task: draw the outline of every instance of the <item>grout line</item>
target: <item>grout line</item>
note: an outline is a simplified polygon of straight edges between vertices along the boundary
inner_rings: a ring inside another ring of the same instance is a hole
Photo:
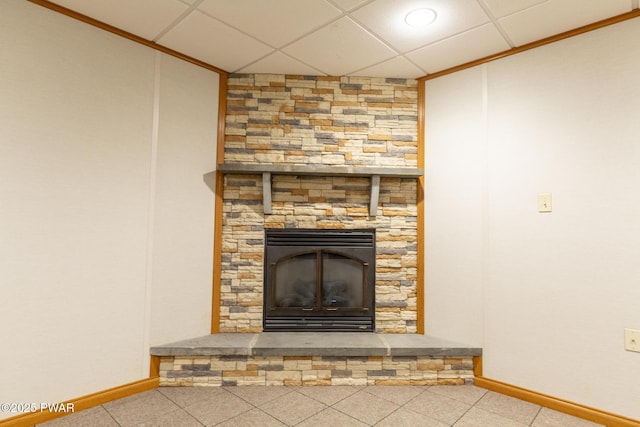
[[[226,390],[230,393],[237,397],[246,402],[255,408],[269,415],[271,415],[264,411],[256,404],[248,400],[242,396],[232,391],[234,389],[238,389],[241,387],[254,387],[252,386],[221,386],[221,388]],[[274,401],[280,398],[288,395],[297,391],[290,387],[289,390],[281,395],[272,398],[260,404],[266,404]],[[289,386],[271,386],[259,385],[258,387],[287,387]]]
[[[299,421],[297,424],[298,425],[319,414],[323,411],[331,407],[323,403],[324,407],[318,411]],[[300,394],[302,393],[297,392]],[[305,397],[307,397],[306,395]],[[279,421],[281,421],[280,419]]]
[[[540,414],[542,410],[542,406],[540,406],[536,414],[533,418],[532,420],[529,424],[530,426],[534,425],[534,424],[536,420]]]
[[[453,426],[454,426],[464,418],[475,406],[475,404],[473,404],[457,419],[450,425]]]
[[[108,414],[108,416],[119,426],[120,426],[120,422],[119,424],[118,422],[107,408],[103,404],[99,406]]]
[[[355,390],[354,392],[349,395],[344,397],[344,398],[339,400],[328,406],[329,407],[340,413],[361,423],[363,423],[364,422],[360,419],[356,418],[353,414],[345,412],[335,407],[334,406],[346,400],[347,399],[352,397],[359,393],[364,392],[367,386],[364,386],[364,388],[360,388],[363,386],[349,386],[354,388]]]
[[[279,423],[282,423],[282,421],[265,411],[258,407],[254,407],[255,409],[259,411],[263,414],[269,417]],[[237,417],[238,416],[234,417],[225,421],[225,422],[228,421],[232,420]]]
[[[205,427],[207,426],[197,418],[190,412],[184,408],[181,408],[176,411],[176,412],[181,411],[185,412],[186,414],[196,422],[202,426]]]
[[[164,393],[163,392],[162,387],[158,387],[157,391],[163,396],[180,408],[183,409],[185,408],[169,396]]]
[[[380,420],[376,422],[376,425],[382,422],[394,414],[401,409],[403,409],[404,407],[404,405],[399,405],[398,408],[397,408],[381,419]],[[419,415],[423,415],[421,414],[420,414],[405,408],[407,411],[413,412]]]
[[[256,406],[249,402],[246,402],[250,404],[251,408],[248,409],[232,417],[228,418],[221,422],[221,423],[225,423],[235,418],[245,414],[255,409],[260,409],[256,407]],[[232,392],[231,392],[227,390],[228,393],[235,396]],[[263,411],[262,412],[268,415],[270,415]],[[240,398],[241,397],[237,396],[236,397]]]

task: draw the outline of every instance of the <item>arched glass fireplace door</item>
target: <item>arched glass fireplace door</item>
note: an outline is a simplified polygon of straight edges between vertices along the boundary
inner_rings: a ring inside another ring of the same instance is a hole
[[[265,331],[279,330],[296,331],[322,330],[327,331],[374,331],[375,236],[373,230],[338,231],[334,230],[266,230],[265,251],[265,288],[264,327]]]

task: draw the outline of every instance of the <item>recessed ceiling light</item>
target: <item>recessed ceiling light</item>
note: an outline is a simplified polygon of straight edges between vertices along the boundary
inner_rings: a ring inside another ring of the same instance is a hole
[[[420,28],[425,27],[433,23],[437,17],[437,13],[433,9],[427,8],[419,8],[421,9],[416,9],[408,13],[405,18],[405,22],[411,27]]]

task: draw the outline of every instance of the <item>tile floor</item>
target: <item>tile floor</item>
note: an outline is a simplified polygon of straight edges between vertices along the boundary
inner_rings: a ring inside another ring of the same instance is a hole
[[[487,426],[491,427],[546,426],[569,427],[596,426],[596,424],[526,402],[473,386],[377,386],[279,387],[246,386],[242,387],[163,387],[121,399],[42,424],[47,427],[85,426],[257,426],[261,427],[280,426],[403,426],[437,427],[452,426]]]

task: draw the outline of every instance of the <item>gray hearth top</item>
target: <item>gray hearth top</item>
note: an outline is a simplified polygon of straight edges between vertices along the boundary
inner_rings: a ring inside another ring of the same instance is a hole
[[[429,336],[414,334],[385,334],[350,332],[267,332],[263,333],[224,333],[199,337],[164,345],[151,347],[151,356],[199,356],[222,355],[283,356],[478,356],[482,355],[482,349]]]

